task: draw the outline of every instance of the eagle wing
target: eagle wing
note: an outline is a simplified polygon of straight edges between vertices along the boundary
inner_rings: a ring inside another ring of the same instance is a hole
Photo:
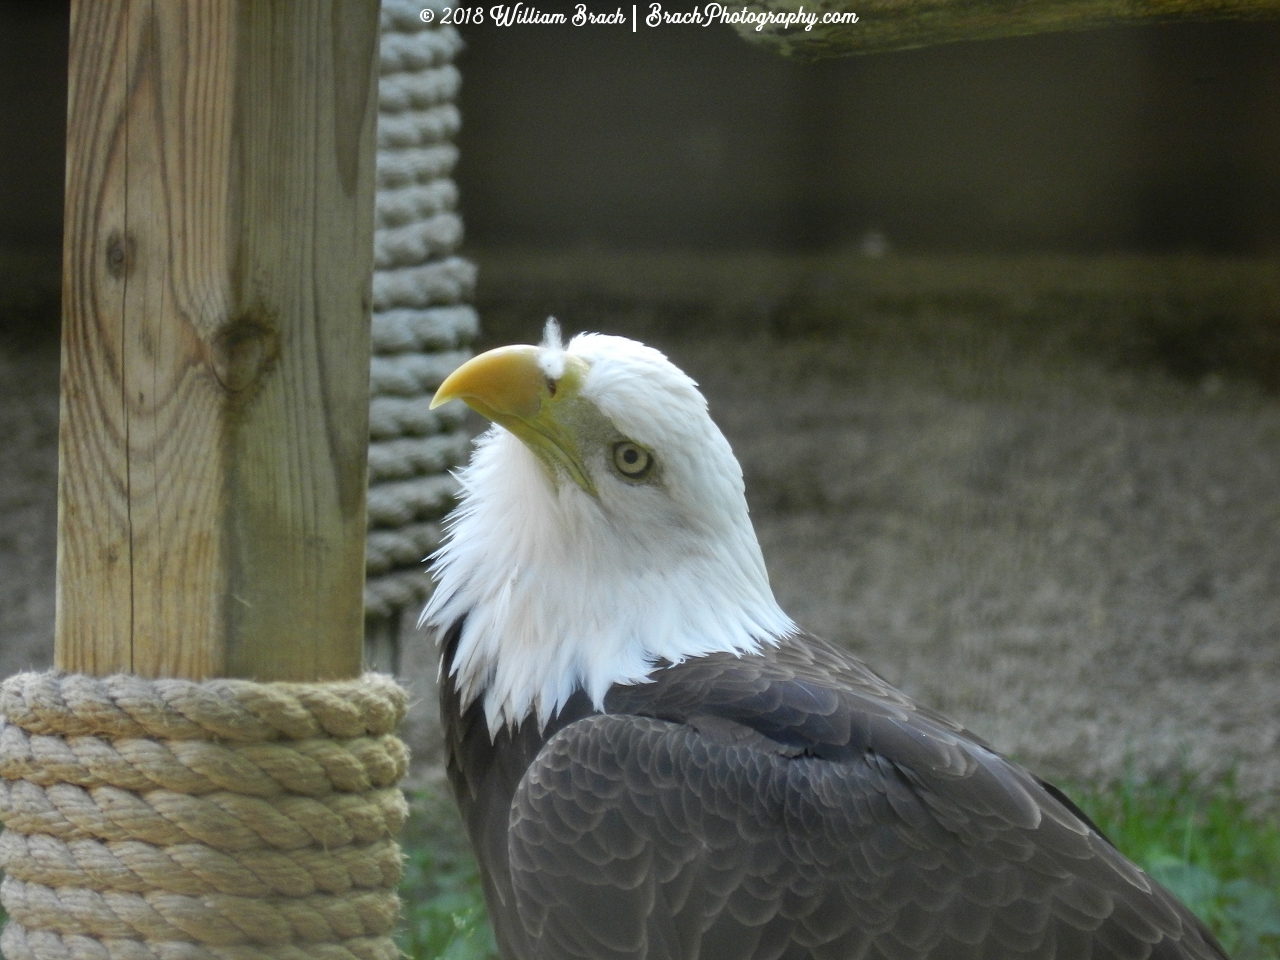
[[[538,958],[717,960],[1004,958],[1222,958],[1210,933],[1168,893],[1121,856],[1066,799],[950,722],[918,708],[856,661],[820,643],[772,658],[704,658],[671,668],[671,676],[619,691],[607,713],[573,721],[548,741],[521,779],[512,804],[508,854],[519,920]],[[837,658],[841,669],[787,661],[815,659]]]

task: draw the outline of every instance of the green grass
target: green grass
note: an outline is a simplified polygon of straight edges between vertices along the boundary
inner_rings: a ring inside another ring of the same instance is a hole
[[[1211,927],[1234,960],[1280,960],[1280,823],[1250,814],[1230,781],[1207,788],[1184,776],[1168,782],[1141,782],[1132,778],[1112,789],[1072,789],[1067,791],[1125,854],[1170,889]],[[399,939],[402,949],[413,959],[482,960],[496,956],[476,869],[451,806],[439,798],[420,798],[406,835],[407,873],[402,888],[406,920]]]
[[[413,813],[402,838],[406,858],[405,875],[400,888],[403,904],[403,920],[396,939],[404,954],[414,960],[486,960],[497,957],[497,949],[488,920],[478,872],[452,799],[424,792],[412,798]]]
[[[1199,786],[1191,777],[1183,776],[1167,783],[1141,783],[1131,778],[1112,790],[1078,790],[1070,792],[1118,848],[1174,893],[1210,926],[1234,960],[1277,960],[1280,956],[1280,822],[1251,815],[1230,780],[1212,787]]]

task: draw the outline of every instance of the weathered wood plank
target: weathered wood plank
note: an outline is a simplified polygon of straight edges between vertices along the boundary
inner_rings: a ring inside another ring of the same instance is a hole
[[[66,223],[56,662],[64,669],[183,677],[229,676],[305,680],[356,675],[361,660],[369,358],[368,332],[376,94],[377,0],[328,0],[324,2],[79,0],[73,3]]]
[[[57,637],[70,634],[73,640],[55,642],[56,660],[66,668],[101,674],[131,662],[131,550],[128,503],[127,420],[123,400],[124,220],[123,132],[118,120],[125,110],[128,57],[123,3],[74,3],[71,16],[69,95],[65,209],[58,538],[56,605]]]
[[[756,0],[745,8],[755,19],[732,24],[744,38],[773,48],[784,54],[813,59],[909,49],[960,41],[992,39],[1136,24],[1223,19],[1263,19],[1280,17],[1280,0],[1005,0],[804,0]],[[760,26],[759,14],[783,15],[802,10],[815,18],[807,28],[803,21],[789,26],[770,19]],[[857,22],[824,22],[824,14],[855,14]],[[725,3],[729,15],[739,15],[743,7]]]

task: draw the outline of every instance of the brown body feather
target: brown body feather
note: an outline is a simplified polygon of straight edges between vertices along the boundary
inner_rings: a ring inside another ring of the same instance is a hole
[[[1071,802],[953,722],[914,703],[848,653],[803,633],[748,656],[717,654],[657,668],[650,683],[614,686],[601,713],[579,691],[543,731],[532,719],[491,739],[478,701],[464,710],[448,678],[441,687],[450,777],[479,861],[497,939],[506,960],[925,960],[1186,960],[1226,956],[1206,928],[1170,894],[1122,857]],[[461,626],[457,623],[444,639],[445,678]]]

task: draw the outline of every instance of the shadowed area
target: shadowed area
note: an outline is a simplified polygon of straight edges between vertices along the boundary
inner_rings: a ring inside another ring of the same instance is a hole
[[[1266,805],[1280,787],[1280,660],[1273,640],[1280,628],[1280,517],[1273,494],[1280,482],[1280,401],[1275,374],[1277,268],[1271,263],[1187,258],[714,258],[493,255],[479,290],[491,342],[533,340],[545,311],[554,309],[567,328],[627,333],[658,345],[699,381],[744,467],[752,513],[781,605],[807,629],[850,647],[912,696],[955,717],[1046,776],[1105,780],[1191,768],[1214,777],[1238,766],[1240,790]]]
[[[1118,776],[1132,757],[1154,771],[1183,762],[1209,774],[1240,764],[1239,788],[1255,799],[1274,798],[1280,785],[1278,683],[1280,402],[1280,180],[1273,176],[1280,144],[1280,23],[1125,28],[950,46],[818,64],[795,63],[743,42],[728,29],[464,28],[460,183],[487,345],[536,339],[549,312],[575,330],[625,332],[660,346],[699,379],[744,465],[754,517],[782,604],[812,631],[851,645],[891,679],[1048,774]],[[0,8],[0,185],[0,674],[49,662],[52,632],[56,485],[58,272],[66,93],[66,4],[27,2]],[[434,652],[411,631],[402,666],[421,681],[419,757],[432,758]]]

